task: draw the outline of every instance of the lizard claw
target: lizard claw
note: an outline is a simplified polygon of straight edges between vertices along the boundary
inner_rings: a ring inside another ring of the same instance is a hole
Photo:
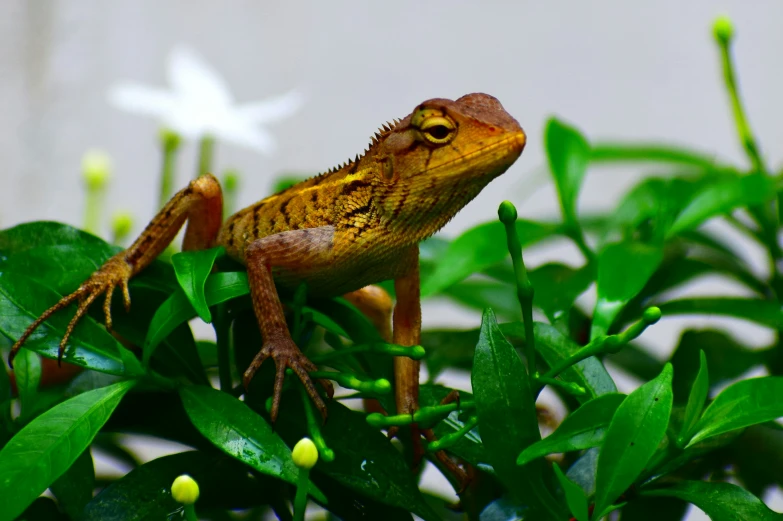
[[[103,307],[106,320],[106,326],[110,331],[112,324],[110,306],[114,288],[118,285],[122,285],[127,310],[130,304],[130,299],[127,285],[133,268],[125,261],[123,252],[111,258],[88,278],[75,292],[61,298],[58,302],[43,313],[28,327],[12,347],[8,359],[9,366],[13,367],[13,360],[21,347],[37,328],[54,313],[66,307],[77,300],[79,307],[67,327],[58,349],[58,366],[62,361],[68,340],[77,324],[86,313],[90,305],[102,294],[106,294]]]
[[[327,417],[327,408],[308,373],[318,370],[316,366],[304,355],[290,338],[280,337],[272,341],[265,342],[262,348],[243,375],[243,382],[245,389],[249,388],[250,383],[258,370],[266,359],[271,357],[275,361],[276,371],[273,399],[270,414],[272,422],[276,421],[278,415],[286,369],[290,368],[299,378],[304,386],[307,393],[325,421]],[[333,396],[333,387],[330,381],[318,379],[319,384],[326,390],[328,397]]]

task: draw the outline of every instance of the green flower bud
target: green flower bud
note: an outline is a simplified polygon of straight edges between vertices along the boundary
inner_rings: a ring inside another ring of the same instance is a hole
[[[182,141],[180,135],[170,129],[162,128],[159,133],[159,138],[163,148],[168,151],[174,151],[178,148]]]
[[[391,383],[386,379],[382,378],[374,381],[374,386],[376,393],[381,394],[385,394],[391,391]]]
[[[660,319],[662,315],[660,308],[654,306],[646,309],[643,313],[643,320],[647,325],[651,325],[657,323]]]
[[[115,240],[120,240],[129,234],[133,226],[133,217],[131,212],[121,210],[114,213],[112,217],[112,229]]]
[[[309,470],[317,463],[318,457],[318,451],[314,442],[308,438],[303,438],[294,447],[292,455],[295,465],[301,469]]]
[[[234,170],[230,170],[225,172],[223,177],[222,184],[225,191],[232,192],[237,190],[239,183],[239,173]]]
[[[515,222],[517,218],[517,211],[514,205],[509,201],[503,201],[500,205],[498,209],[498,215],[501,222],[505,224],[511,224]]]
[[[719,43],[725,45],[729,43],[733,36],[734,28],[731,19],[725,15],[721,15],[716,18],[713,24],[713,35]]]
[[[82,156],[82,169],[83,177],[89,190],[97,190],[103,188],[108,182],[111,176],[111,159],[109,155],[103,151],[99,150],[89,150]]]
[[[199,496],[199,487],[197,483],[193,478],[186,474],[184,474],[177,477],[172,484],[171,489],[172,497],[179,503],[186,505],[191,505],[195,503]]]

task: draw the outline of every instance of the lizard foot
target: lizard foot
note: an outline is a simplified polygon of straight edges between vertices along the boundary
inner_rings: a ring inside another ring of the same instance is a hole
[[[459,484],[459,489],[455,491],[460,494],[466,490],[471,481],[471,479],[467,471],[446,453],[445,450],[437,450],[434,455],[443,466],[455,479]],[[432,428],[422,430],[421,433],[429,443],[437,440]]]
[[[309,396],[325,421],[327,417],[327,408],[308,373],[318,370],[316,366],[302,353],[290,337],[282,336],[273,340],[265,341],[261,350],[255,357],[243,376],[243,382],[245,389],[249,388],[250,383],[258,370],[266,359],[271,357],[275,361],[276,371],[273,399],[270,414],[273,423],[277,420],[286,368],[290,368],[299,377]],[[318,380],[319,384],[325,389],[329,397],[333,396],[333,387],[330,381],[324,380]]]
[[[124,304],[126,311],[130,309],[130,296],[128,288],[128,282],[132,273],[132,268],[125,259],[123,251],[108,260],[71,294],[63,297],[58,302],[43,313],[29,326],[12,347],[8,359],[8,363],[12,368],[13,360],[19,350],[32,333],[46,320],[56,312],[78,300],[79,304],[76,313],[68,325],[59,346],[58,355],[58,366],[62,361],[67,342],[79,320],[85,315],[89,307],[101,294],[106,294],[103,307],[106,327],[111,331],[112,323],[110,307],[114,290],[118,285],[122,288]]]

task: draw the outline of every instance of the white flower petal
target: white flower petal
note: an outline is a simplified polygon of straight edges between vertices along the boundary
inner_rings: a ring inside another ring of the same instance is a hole
[[[277,149],[276,143],[271,134],[262,128],[255,128],[247,126],[232,126],[227,128],[223,126],[216,134],[223,140],[241,146],[253,149],[265,155],[272,155]]]
[[[261,124],[279,121],[292,115],[298,111],[304,103],[305,97],[298,91],[294,90],[282,95],[255,102],[243,104],[235,108],[238,116],[252,123]]]
[[[194,51],[184,46],[178,46],[172,50],[169,57],[168,77],[176,95],[186,99],[196,101],[200,104],[216,106],[229,106],[231,102],[231,92],[225,80],[208,64],[201,59]]]
[[[108,93],[108,101],[121,110],[154,116],[163,119],[167,119],[169,115],[177,111],[178,101],[170,92],[135,83],[120,83],[111,87]]]

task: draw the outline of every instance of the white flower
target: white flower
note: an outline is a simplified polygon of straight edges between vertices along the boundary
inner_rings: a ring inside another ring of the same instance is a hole
[[[282,95],[251,103],[235,104],[228,86],[220,75],[188,48],[178,46],[169,55],[167,74],[171,89],[167,90],[131,82],[122,82],[111,87],[108,94],[110,103],[123,110],[156,117],[162,124],[186,137],[194,139],[209,135],[224,141],[251,148],[265,154],[274,152],[276,144],[271,134],[264,128],[265,124],[284,119],[297,111],[303,103],[303,97],[298,91],[290,91]]]

